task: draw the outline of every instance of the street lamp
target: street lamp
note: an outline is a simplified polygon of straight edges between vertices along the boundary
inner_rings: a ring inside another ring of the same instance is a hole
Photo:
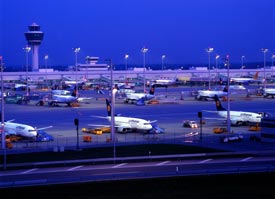
[[[0,56],[0,61],[1,77],[1,130],[2,138],[1,136],[2,142],[2,148],[4,153],[2,154],[4,155],[3,158],[3,167],[5,171],[6,169],[6,138],[5,140],[6,136],[4,129],[4,124],[5,126],[4,120],[5,122],[4,117],[4,90],[3,73],[3,58],[4,57]]]
[[[215,58],[216,62],[216,70],[218,67],[218,60],[220,57],[221,56],[217,54]]]
[[[210,81],[211,83],[210,74],[210,55],[212,51],[213,53],[214,48],[210,47],[209,46],[206,50],[206,51],[208,54],[208,64],[209,78],[209,83],[208,88],[210,91],[210,83],[211,85]]]
[[[268,49],[267,48],[263,48],[261,49],[264,55],[264,89],[266,89],[266,75],[265,71],[266,59],[266,54],[268,51]]]
[[[25,51],[26,55],[26,96],[29,96],[29,92],[28,79],[28,53],[30,52],[31,48],[32,47],[27,46],[22,49]]]
[[[47,64],[48,56],[47,53],[44,57],[45,62],[46,74],[46,86],[48,86],[47,73]]]
[[[229,86],[230,82],[229,68],[230,66],[229,55],[226,55],[225,60],[225,67],[227,67],[227,132],[230,133],[231,131],[231,126],[230,111],[230,84]]]
[[[162,70],[164,70],[164,60],[166,56],[164,55],[162,55],[161,59],[162,57]]]
[[[275,57],[275,55],[274,53],[271,57],[271,66],[273,66],[273,61]]]
[[[216,79],[218,76],[217,72],[218,70],[218,60],[220,57],[221,56],[217,54],[215,57],[215,61],[216,65],[215,67],[216,73]]]
[[[80,50],[80,49],[78,46],[77,48],[73,48],[75,55],[75,72],[76,70],[75,79],[76,83],[75,84],[75,96],[79,95],[78,94],[78,89],[77,76],[78,66],[77,68],[78,61],[78,57],[77,56]]]
[[[241,68],[244,68],[244,60],[245,56],[241,56]]]
[[[114,164],[116,160],[116,144],[115,127],[115,97],[117,90],[117,89],[114,84],[113,77],[113,68],[112,59],[107,59],[107,61],[109,61],[110,72],[111,78],[111,105],[110,109],[111,108],[110,112],[111,112],[110,116],[111,126],[111,140],[113,143],[113,152]]]
[[[128,70],[127,65],[127,61],[129,57],[129,55],[127,54],[125,54],[125,70],[127,71]]]
[[[148,49],[144,47],[141,49],[141,51],[143,54],[143,72],[144,86],[144,94],[146,92],[145,87],[145,55],[147,51],[148,53]]]

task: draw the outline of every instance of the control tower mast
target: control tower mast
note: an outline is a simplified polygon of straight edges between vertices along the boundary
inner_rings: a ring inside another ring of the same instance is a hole
[[[29,31],[25,32],[25,37],[28,43],[28,45],[30,45],[32,49],[32,71],[38,71],[39,67],[39,63],[38,48],[41,43],[43,39],[44,34],[41,30],[40,32],[40,26],[35,23],[32,24],[28,26]]]

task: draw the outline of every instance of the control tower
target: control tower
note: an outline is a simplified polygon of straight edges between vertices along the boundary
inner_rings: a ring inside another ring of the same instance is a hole
[[[43,39],[44,34],[41,30],[40,32],[40,26],[35,23],[32,24],[28,26],[29,31],[28,31],[24,33],[27,41],[28,43],[28,45],[30,45],[32,49],[32,71],[38,71],[39,67],[39,63],[38,48],[41,43]]]

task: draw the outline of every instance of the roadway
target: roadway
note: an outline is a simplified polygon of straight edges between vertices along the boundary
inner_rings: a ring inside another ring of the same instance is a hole
[[[132,163],[125,160],[120,163],[93,165],[85,165],[80,162],[71,166],[63,166],[47,168],[37,168],[16,170],[4,171],[0,171],[1,180],[0,183],[0,188],[11,187],[33,186],[42,185],[76,183],[87,182],[110,181],[124,180],[168,177],[212,175],[221,174],[247,174],[256,172],[265,173],[275,172],[275,160],[274,156],[257,156],[225,157],[206,155],[202,155],[194,159],[182,159],[178,158],[174,159],[162,159],[159,156],[157,160],[151,159],[148,157],[143,159],[143,161]]]

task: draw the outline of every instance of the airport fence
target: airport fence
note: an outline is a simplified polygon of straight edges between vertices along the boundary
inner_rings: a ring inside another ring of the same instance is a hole
[[[160,143],[175,144],[197,144],[202,142],[213,143],[217,142],[217,137],[209,133],[201,134],[197,128],[197,131],[183,132],[178,132],[178,130],[171,131],[159,134],[147,134],[133,133],[119,134],[115,134],[114,139],[111,139],[111,133],[105,133],[100,135],[88,134],[82,134],[77,137],[56,136],[53,141],[45,142],[31,142],[23,141],[13,142],[11,147],[7,148],[6,153],[26,153],[36,151],[48,151],[61,152],[68,149],[80,148],[99,147],[106,147],[115,145],[117,146],[121,145],[152,144]]]

